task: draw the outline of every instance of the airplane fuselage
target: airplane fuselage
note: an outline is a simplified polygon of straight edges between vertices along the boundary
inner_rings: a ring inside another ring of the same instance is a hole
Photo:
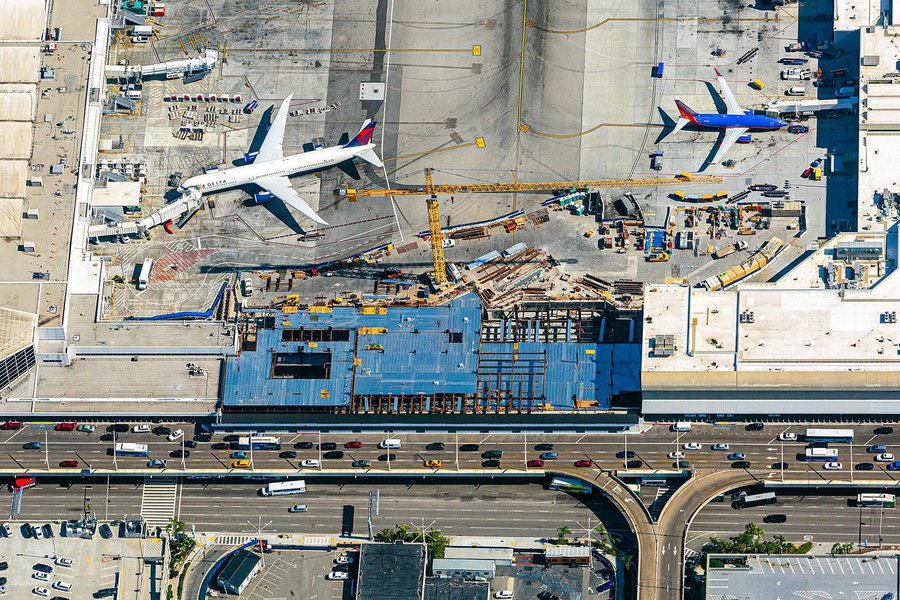
[[[230,189],[268,177],[297,175],[329,168],[353,159],[362,151],[374,148],[374,143],[361,146],[351,147],[335,146],[284,157],[279,159],[249,164],[222,170],[217,170],[189,178],[183,182],[179,188],[183,191],[193,187],[204,194]]]
[[[749,114],[736,115],[732,114],[706,113],[697,113],[692,120],[697,125],[704,127],[724,129],[731,128],[744,128],[754,130],[777,130],[789,124],[783,120],[763,115]]]

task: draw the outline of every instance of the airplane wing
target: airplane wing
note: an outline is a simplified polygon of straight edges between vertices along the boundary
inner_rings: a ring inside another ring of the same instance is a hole
[[[715,71],[723,98],[727,109],[726,114],[733,115],[739,115],[744,114],[744,110],[739,103],[727,83],[725,79],[716,68]]]
[[[324,225],[328,225],[297,193],[293,188],[287,176],[273,176],[256,180],[252,182],[264,189],[315,222]]]
[[[724,130],[724,137],[716,154],[711,161],[710,164],[718,164],[728,151],[734,144],[747,130],[747,128],[730,128]]]
[[[255,162],[262,162],[279,159],[283,158],[283,141],[288,113],[293,94],[291,94],[284,99],[274,120],[273,121],[256,157]]]

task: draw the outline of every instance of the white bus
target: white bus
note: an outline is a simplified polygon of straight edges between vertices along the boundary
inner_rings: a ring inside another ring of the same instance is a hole
[[[826,462],[838,460],[839,454],[837,449],[816,447],[818,448],[807,448],[805,452],[805,460],[808,462]]]
[[[147,457],[149,453],[148,445],[144,444],[130,443],[115,443],[115,456],[126,456]]]
[[[281,438],[270,436],[240,436],[234,446],[237,450],[281,450]]]
[[[144,261],[139,272],[137,287],[138,290],[143,290],[147,288],[152,270],[153,266],[153,259],[147,258]]]
[[[892,494],[863,493],[857,496],[857,506],[862,507],[873,507],[894,508],[896,503],[896,497]]]
[[[307,492],[304,480],[295,480],[289,481],[274,482],[270,483],[260,490],[263,496],[269,496],[293,494],[303,493]]]
[[[735,501],[735,505],[738,509],[764,505],[774,504],[778,501],[775,492],[765,492],[759,494],[742,496]]]
[[[852,429],[807,429],[805,437],[806,441],[811,442],[824,442],[849,443],[853,441],[854,437],[854,433]]]

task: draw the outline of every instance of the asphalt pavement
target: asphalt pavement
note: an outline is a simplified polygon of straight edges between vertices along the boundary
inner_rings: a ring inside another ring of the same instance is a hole
[[[740,452],[750,464],[748,471],[760,477],[799,480],[809,483],[831,480],[876,480],[900,484],[900,472],[887,472],[885,463],[875,463],[871,472],[849,467],[873,462],[874,455],[865,452],[866,444],[879,443],[900,449],[900,432],[874,436],[874,425],[857,425],[855,444],[831,444],[841,449],[842,471],[825,471],[822,463],[807,463],[801,459],[807,444],[803,440],[804,426],[768,425],[761,431],[746,431],[743,424],[705,425],[678,434],[661,424],[641,434],[555,434],[527,435],[520,433],[464,434],[403,432],[390,434],[320,433],[272,434],[281,439],[281,451],[264,450],[246,451],[250,464],[246,471],[300,472],[302,459],[319,459],[324,470],[390,471],[424,469],[425,460],[441,460],[438,470],[503,469],[542,469],[527,462],[537,460],[544,451],[535,448],[540,444],[552,444],[558,458],[544,460],[544,467],[571,465],[576,461],[588,459],[601,468],[629,472],[671,471],[676,468],[671,452],[683,452],[688,467],[700,472],[739,468],[727,455]],[[172,443],[163,435],[125,432],[114,436],[101,425],[92,433],[54,431],[51,424],[37,424],[15,431],[0,432],[0,472],[12,473],[47,470],[77,473],[82,469],[146,472],[148,458],[112,456],[115,441],[148,444],[150,458],[167,460],[166,469],[152,469],[175,474],[180,471],[235,471],[233,441],[237,435],[216,435],[211,442],[199,442],[196,448],[183,448],[181,443],[192,436],[193,425],[165,425],[170,429],[183,428],[187,436]],[[485,466],[483,454],[486,450],[502,450],[499,466]],[[376,447],[387,436],[401,440],[403,447],[389,451]],[[344,457],[331,460],[321,446],[330,441]],[[799,441],[779,442],[778,435],[784,432],[799,433]],[[686,450],[683,445],[694,441],[703,444],[700,450]],[[728,444],[728,451],[715,451],[710,448],[714,443]],[[427,444],[444,442],[444,450],[427,450]],[[369,467],[352,467],[355,460],[369,460]],[[25,449],[28,442],[41,442],[41,449]],[[359,441],[362,448],[344,448],[345,443]],[[59,467],[66,460],[78,461],[78,466]],[[190,453],[184,460],[172,454],[183,450]],[[626,451],[635,455],[630,465],[624,459]],[[280,456],[284,452],[296,452],[296,457]],[[465,451],[466,445],[476,445],[478,450]],[[294,448],[305,441],[312,448]]]

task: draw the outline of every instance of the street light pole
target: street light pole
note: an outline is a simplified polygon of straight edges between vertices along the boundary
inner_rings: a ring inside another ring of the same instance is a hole
[[[45,450],[45,462],[48,472],[50,468],[49,457],[49,453],[48,434],[47,430],[44,430],[45,436],[44,446]]]

